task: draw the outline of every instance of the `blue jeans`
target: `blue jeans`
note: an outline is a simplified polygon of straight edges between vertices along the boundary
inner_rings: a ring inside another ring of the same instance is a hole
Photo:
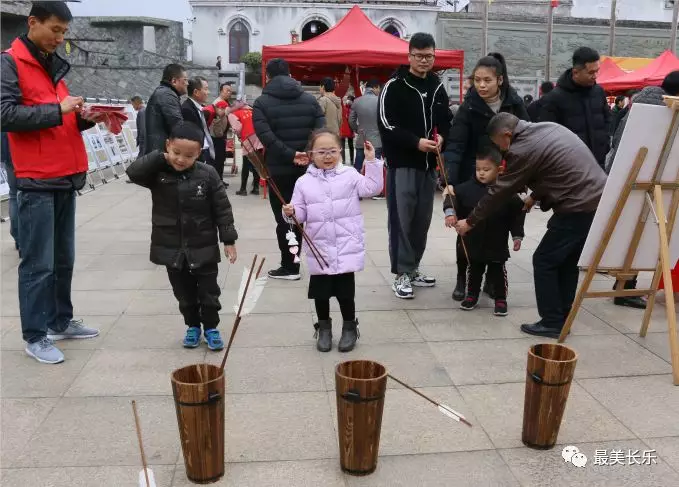
[[[71,285],[75,254],[75,192],[52,192],[18,191],[19,239],[21,243],[21,262],[19,266],[19,284],[18,289],[23,339],[30,344],[46,336],[48,329],[58,332],[65,330],[73,317],[73,308],[71,300]]]
[[[18,225],[17,196],[16,178],[13,167],[11,163],[3,162],[3,166],[7,176],[7,181],[9,188],[9,198],[8,203],[9,207],[10,229],[10,234],[15,242],[15,248],[19,250]]]
[[[355,169],[360,173],[362,169],[365,158],[365,152],[363,148],[356,148],[356,155],[354,165]],[[376,148],[375,150],[376,154],[376,158],[382,158],[382,148]]]

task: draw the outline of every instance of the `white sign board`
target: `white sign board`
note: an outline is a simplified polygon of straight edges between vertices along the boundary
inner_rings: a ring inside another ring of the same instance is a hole
[[[5,169],[4,164],[0,164],[0,196],[4,196],[9,194],[9,185],[7,179],[7,175]]]
[[[645,146],[648,150],[648,154],[638,175],[637,182],[651,182],[672,120],[672,110],[664,106],[633,104],[599,205],[579,263],[579,267],[589,267],[592,263],[595,252],[604,235],[605,228],[616,205],[640,148]],[[641,191],[633,191],[627,201],[598,268],[603,269],[619,269],[623,267],[625,258],[646,199],[645,193]],[[659,239],[658,228],[652,210],[645,224],[640,242],[631,269],[636,270],[654,270],[657,266],[659,258]],[[679,136],[675,134],[673,147],[661,176],[661,182],[675,183],[679,175]],[[679,225],[677,221],[674,227],[670,242],[670,262],[676,262],[679,258]],[[664,208],[667,213],[670,209],[672,191],[666,189],[663,193]]]

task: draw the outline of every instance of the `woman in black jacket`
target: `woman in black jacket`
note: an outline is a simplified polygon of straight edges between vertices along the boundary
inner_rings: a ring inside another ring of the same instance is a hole
[[[466,94],[465,99],[458,111],[448,137],[444,156],[449,186],[453,186],[464,182],[473,178],[475,173],[476,155],[479,142],[486,133],[487,125],[494,115],[500,112],[511,113],[523,120],[530,121],[524,102],[515,90],[510,86],[504,57],[498,53],[491,53],[479,60],[472,74],[473,85]],[[453,299],[460,301],[464,298],[465,292],[467,261],[458,236],[457,251],[457,282],[453,295]],[[485,292],[493,291],[486,288]]]

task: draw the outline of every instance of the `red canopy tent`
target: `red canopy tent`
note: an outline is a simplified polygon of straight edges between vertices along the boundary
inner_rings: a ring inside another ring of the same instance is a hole
[[[376,27],[358,6],[354,6],[341,21],[324,33],[312,39],[294,44],[263,47],[262,57],[263,69],[269,60],[276,58],[283,58],[289,63],[293,76],[302,81],[319,81],[324,77],[340,78],[350,72],[352,85],[359,94],[359,79],[377,78],[386,80],[398,66],[408,63],[408,42]],[[462,90],[462,81],[464,62],[464,52],[456,50],[443,50],[437,49],[434,70],[456,69],[460,70],[460,85]]]
[[[607,57],[600,64],[600,69],[597,78],[597,83],[600,84],[605,83],[625,74],[627,73],[619,67],[612,59]]]
[[[679,59],[671,51],[667,50],[657,58],[646,66],[637,70],[606,81],[598,81],[606,91],[613,92],[618,92],[641,88],[648,86],[657,86],[661,85],[665,77],[671,72],[679,69]]]

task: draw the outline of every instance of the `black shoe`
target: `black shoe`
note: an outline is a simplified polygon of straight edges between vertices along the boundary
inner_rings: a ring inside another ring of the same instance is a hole
[[[484,283],[483,289],[483,293],[484,293],[490,297],[491,299],[495,299],[495,295],[493,287],[489,284],[487,280]]]
[[[250,193],[252,195],[259,195],[259,189],[257,188],[253,188]]]
[[[454,290],[452,295],[452,299],[456,301],[461,301],[464,299],[465,295],[465,285],[464,280],[460,279],[458,279]]]
[[[552,338],[559,338],[561,332],[561,328],[547,327],[539,322],[534,324],[522,324],[520,328],[522,332],[532,335],[545,337]]]
[[[314,325],[315,331],[314,338],[317,338],[317,349],[322,352],[327,352],[331,350],[332,346],[332,320],[330,319],[328,320],[319,320],[319,322]],[[344,332],[343,335],[344,338]]]
[[[618,306],[628,307],[638,309],[646,309],[647,305],[646,301],[640,297],[615,297],[614,300],[614,304]]]
[[[476,308],[479,300],[478,297],[468,296],[467,296],[461,304],[460,307],[463,310],[470,311]]]
[[[296,272],[288,270],[282,267],[274,270],[270,270],[268,273],[269,278],[284,280],[300,280],[301,278],[299,271]]]
[[[357,339],[361,337],[358,328],[358,320],[354,319],[356,320],[350,321],[344,321],[343,323],[342,334],[338,344],[338,352],[348,352],[354,349]]]
[[[498,299],[500,300],[495,300],[494,313],[495,316],[507,316],[508,314],[508,307],[507,302],[506,300],[502,300]]]
[[[243,189],[242,189],[238,191],[237,190],[236,195],[243,196],[247,196],[247,190]]]

